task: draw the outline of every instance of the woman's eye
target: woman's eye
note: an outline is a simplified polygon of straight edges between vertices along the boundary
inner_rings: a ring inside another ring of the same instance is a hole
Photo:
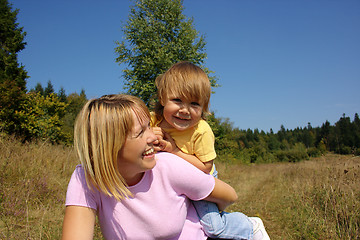
[[[141,137],[142,133],[143,135],[143,130],[142,130],[136,134],[136,138]]]
[[[150,121],[148,124],[143,126],[142,130],[138,132],[139,133],[135,136],[137,137],[141,137],[145,132],[147,130],[151,129]]]

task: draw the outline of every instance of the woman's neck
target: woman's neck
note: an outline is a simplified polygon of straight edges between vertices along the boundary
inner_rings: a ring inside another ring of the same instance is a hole
[[[132,176],[124,176],[124,179],[127,185],[129,186],[133,186],[139,183],[143,177],[144,176],[144,172],[140,173],[139,173]]]

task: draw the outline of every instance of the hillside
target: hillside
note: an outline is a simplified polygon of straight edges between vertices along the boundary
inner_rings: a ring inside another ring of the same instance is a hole
[[[228,211],[240,211],[250,216],[260,216],[264,221],[271,239],[359,239],[360,231],[360,157],[333,155],[328,155],[296,163],[276,163],[247,165],[218,162],[219,177],[233,186],[239,195],[239,201],[230,207]],[[0,135],[0,239],[60,239],[64,208],[64,202],[67,184],[74,168],[78,164],[74,151],[70,148],[41,142],[37,144],[22,144],[15,140]],[[101,239],[99,231],[94,239]]]

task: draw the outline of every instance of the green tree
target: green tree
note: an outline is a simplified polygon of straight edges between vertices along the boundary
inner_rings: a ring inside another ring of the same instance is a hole
[[[350,117],[346,117],[345,112],[342,117],[340,119],[335,125],[339,132],[340,143],[344,145],[344,146],[353,147],[354,145],[354,134],[352,130],[352,126],[351,122]]]
[[[34,88],[29,91],[30,92],[41,93],[39,94],[44,95],[44,88],[43,88],[41,83],[38,82]]]
[[[358,113],[355,113],[354,119],[352,125],[353,123],[353,128],[355,143],[355,147],[360,148],[360,119]]]
[[[0,0],[0,43],[1,47],[0,54],[0,129],[10,134],[19,134],[20,129],[19,126],[19,119],[16,118],[15,112],[20,110],[21,105],[25,98],[26,90],[26,78],[28,78],[27,73],[24,69],[24,66],[19,66],[17,57],[19,52],[25,48],[26,43],[23,41],[26,34],[16,21],[17,19],[18,10],[13,11],[11,6],[7,0]]]
[[[56,94],[52,93],[47,96],[44,96],[39,93],[33,92],[26,94],[26,101],[23,102],[22,110],[16,112],[17,117],[22,121],[20,125],[22,132],[22,136],[25,140],[40,139],[44,140],[48,140],[53,143],[68,142],[70,138],[70,136],[62,131],[63,121],[61,120],[65,114],[67,104],[60,101]]]
[[[308,122],[308,126],[302,130],[302,141],[307,148],[313,147],[316,139],[315,138],[315,137],[312,126],[311,126],[310,122]]]
[[[84,90],[82,90],[80,94],[76,93],[73,93],[66,97],[66,101],[65,102],[67,103],[66,112],[62,120],[64,124],[62,128],[62,132],[63,132],[70,136],[70,140],[74,139],[73,138],[73,133],[74,123],[77,116],[80,111],[87,100],[86,95]]]
[[[65,91],[66,90],[62,87],[61,87],[57,95],[58,95],[59,98],[61,102],[66,102],[67,101],[66,97],[67,99]]]
[[[189,61],[201,66],[208,74],[212,72],[202,66],[207,55],[205,52],[205,47],[206,43],[204,37],[195,30],[193,24],[193,18],[188,18],[182,14],[183,8],[183,0],[136,0],[135,5],[131,7],[129,18],[127,22],[123,27],[123,31],[126,41],[116,42],[117,46],[114,50],[118,56],[116,60],[120,65],[124,63],[129,66],[123,71],[123,75],[125,83],[124,87],[130,94],[135,95],[143,99],[148,105],[156,89],[154,82],[157,76],[161,74],[173,64],[179,61]],[[211,77],[212,86],[216,86],[216,77]]]
[[[44,90],[44,94],[45,96],[49,96],[50,94],[54,93],[54,89],[53,85],[50,80],[47,82],[47,86]]]

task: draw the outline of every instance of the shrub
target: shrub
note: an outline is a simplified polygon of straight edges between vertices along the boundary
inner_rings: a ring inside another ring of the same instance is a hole
[[[322,155],[322,152],[318,149],[314,147],[310,148],[307,150],[307,153],[309,157],[318,157]]]

